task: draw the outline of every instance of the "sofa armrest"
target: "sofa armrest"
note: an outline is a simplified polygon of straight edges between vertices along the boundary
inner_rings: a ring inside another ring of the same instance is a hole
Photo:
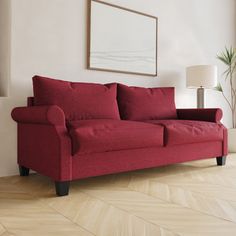
[[[64,113],[61,108],[55,105],[50,105],[48,106],[42,106],[22,107],[18,107],[13,109],[11,114],[13,119],[17,122],[20,123],[42,124],[47,124],[57,126],[65,126],[65,117]]]
[[[212,122],[219,123],[223,115],[223,113],[221,109],[219,108],[207,108],[199,109],[195,108],[197,109],[177,109],[177,111],[178,119],[189,120],[195,120]]]
[[[71,140],[65,124],[65,116],[63,111],[58,106],[52,105],[48,106],[19,107],[12,110],[12,118],[18,123],[17,128],[18,136],[17,134],[18,146],[17,153],[19,165],[26,167],[51,178],[55,181],[66,181],[71,180],[72,176]]]

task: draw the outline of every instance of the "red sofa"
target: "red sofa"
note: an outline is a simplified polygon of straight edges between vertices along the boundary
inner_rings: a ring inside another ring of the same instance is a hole
[[[28,99],[28,106],[15,108],[12,112],[12,117],[18,124],[18,162],[21,176],[27,176],[31,169],[54,180],[57,195],[62,196],[68,194],[70,181],[89,177],[140,169],[161,166],[173,163],[177,163],[199,159],[217,157],[217,165],[224,165],[227,153],[227,130],[220,122],[223,112],[219,109],[176,109],[174,99],[174,88],[152,88],[130,87],[120,84],[113,83],[104,85],[100,84],[68,82],[36,76],[33,79],[34,97]]]

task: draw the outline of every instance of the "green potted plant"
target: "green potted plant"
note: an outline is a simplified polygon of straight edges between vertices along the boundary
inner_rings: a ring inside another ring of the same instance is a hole
[[[217,87],[216,88],[217,90],[221,92],[228,104],[231,110],[232,124],[232,128],[228,129],[229,145],[229,151],[232,152],[236,152],[236,87],[236,80],[235,76],[236,68],[236,48],[231,47],[229,48],[225,48],[225,50],[219,54],[217,56],[218,59],[225,64],[226,68],[224,72],[225,78],[225,85],[223,90],[223,88],[220,82],[219,82]],[[227,94],[225,92],[225,88],[228,88],[229,90]]]

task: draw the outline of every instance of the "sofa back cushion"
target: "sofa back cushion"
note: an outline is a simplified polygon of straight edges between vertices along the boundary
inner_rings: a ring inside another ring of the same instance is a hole
[[[167,119],[173,119],[177,118],[177,114],[174,99],[174,88],[172,87],[147,88],[137,87],[129,87],[125,85],[118,84],[118,102],[120,113],[122,119],[131,120],[144,120]]]
[[[52,79],[39,76],[34,76],[33,79],[34,101],[35,105],[58,105],[64,112],[67,120],[73,120],[96,119],[120,119],[118,107],[116,98],[117,96],[117,84],[113,83],[104,85],[91,83],[70,82]]]

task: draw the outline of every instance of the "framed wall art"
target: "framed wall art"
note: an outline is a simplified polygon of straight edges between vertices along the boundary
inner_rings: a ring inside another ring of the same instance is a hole
[[[88,56],[87,61],[88,65],[88,69],[126,73],[146,75],[153,76],[157,76],[157,33],[158,21],[157,17],[118,6],[97,0],[89,0],[89,15],[88,44]]]

